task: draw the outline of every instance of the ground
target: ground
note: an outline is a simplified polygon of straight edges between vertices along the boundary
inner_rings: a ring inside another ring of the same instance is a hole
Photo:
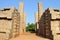
[[[39,36],[35,35],[35,33],[24,33],[26,34],[22,34],[15,38],[10,39],[13,40],[48,40],[50,39],[43,38]]]

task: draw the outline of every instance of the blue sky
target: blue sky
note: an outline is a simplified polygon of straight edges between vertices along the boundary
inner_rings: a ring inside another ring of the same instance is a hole
[[[24,2],[24,10],[26,13],[26,23],[30,22],[28,23],[34,23],[35,21],[35,15],[34,15],[37,10],[38,12],[38,2],[42,2],[43,6],[43,10],[44,10],[50,7],[55,8],[56,8],[60,9],[60,0],[0,0],[0,9],[10,7],[17,7],[15,8],[19,9],[19,2]]]

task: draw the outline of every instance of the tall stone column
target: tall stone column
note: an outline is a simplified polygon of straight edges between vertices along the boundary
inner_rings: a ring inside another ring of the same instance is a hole
[[[38,12],[36,12],[35,15],[35,20],[36,24],[35,31],[37,31],[38,27],[39,29],[38,20]]]
[[[40,24],[42,23],[39,24],[41,17],[43,13],[43,9],[42,4],[40,1],[38,4],[38,35],[40,35],[40,30],[41,32],[40,26],[41,28]]]
[[[43,13],[43,9],[42,4],[40,1],[38,4],[38,19],[40,20],[41,17]]]
[[[24,11],[24,34],[26,31],[26,13]]]
[[[24,3],[22,2],[20,2],[20,7],[19,11],[20,15],[20,34],[24,33],[23,32],[23,22],[24,16],[23,18],[24,8]]]
[[[43,13],[43,9],[42,4],[40,1],[38,4],[38,26],[39,24],[39,20],[40,20]],[[38,27],[39,29],[39,26]]]
[[[20,4],[19,14],[20,12],[20,34],[23,34],[25,31],[25,22],[27,21],[24,21],[25,19],[24,7],[24,3],[22,1]]]

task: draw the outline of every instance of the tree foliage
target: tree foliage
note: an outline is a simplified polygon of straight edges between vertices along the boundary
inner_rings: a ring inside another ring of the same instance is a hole
[[[29,24],[31,23],[28,23],[26,29],[27,32],[35,32],[35,24],[33,23]]]

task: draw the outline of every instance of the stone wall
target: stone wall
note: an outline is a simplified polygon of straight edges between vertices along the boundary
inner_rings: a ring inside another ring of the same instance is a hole
[[[0,12],[0,39],[3,40],[7,40],[14,37],[18,36],[18,35],[26,32],[26,13],[24,11],[24,3],[22,1],[20,4],[20,9],[18,10],[15,8],[14,7],[1,9]]]
[[[39,26],[38,30],[35,30],[39,32],[36,32],[36,34],[43,37],[45,37],[53,40],[60,40],[60,10],[54,8],[48,8],[47,10],[44,11],[44,12],[42,11],[42,4],[39,2],[39,4],[38,4],[39,6],[38,6],[38,16],[35,17],[37,21],[38,20],[38,22],[36,22],[36,29],[37,29],[37,27]],[[38,26],[37,26],[37,23],[38,23]],[[38,17],[38,19],[37,18]],[[37,14],[36,14],[37,15]],[[39,16],[39,17],[38,16]],[[38,19],[39,19],[39,20]]]
[[[0,10],[0,15],[1,13],[0,18],[0,39],[3,40],[7,40],[13,37],[14,37],[19,34],[20,21],[20,16],[17,10],[18,9],[12,8],[5,8],[2,10]]]

